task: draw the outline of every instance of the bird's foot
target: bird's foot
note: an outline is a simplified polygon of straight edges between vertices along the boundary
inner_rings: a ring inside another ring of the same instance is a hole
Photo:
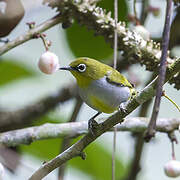
[[[126,104],[128,103],[121,103],[119,106],[119,111],[124,113],[127,114],[128,112],[126,108]]]
[[[94,136],[95,134],[94,135],[94,130],[98,128],[99,124],[93,119],[95,118],[91,118],[90,120],[89,118],[88,125],[88,129],[90,133]]]

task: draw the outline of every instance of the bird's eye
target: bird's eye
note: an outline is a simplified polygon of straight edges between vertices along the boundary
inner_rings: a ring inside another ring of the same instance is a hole
[[[77,67],[78,71],[80,72],[84,72],[86,69],[86,65],[84,64],[79,64]]]

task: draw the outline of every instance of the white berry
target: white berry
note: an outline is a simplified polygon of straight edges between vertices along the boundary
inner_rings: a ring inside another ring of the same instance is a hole
[[[134,32],[135,30],[137,34],[138,33],[143,39],[147,41],[148,40],[150,39],[150,34],[148,30],[143,26],[142,25],[138,25],[134,27]]]
[[[57,56],[54,53],[47,51],[46,52],[42,54],[39,60],[38,64],[39,68],[42,72],[47,74],[51,74],[55,72],[59,69],[59,60]]]
[[[176,177],[180,176],[180,162],[176,160],[172,160],[168,162],[167,162],[164,167],[165,174],[169,177]]]

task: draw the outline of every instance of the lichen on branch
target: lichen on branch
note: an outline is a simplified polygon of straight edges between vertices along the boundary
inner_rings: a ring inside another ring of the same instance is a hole
[[[65,0],[54,0],[52,1],[48,0],[44,0],[44,3],[48,3],[49,6],[53,8],[57,8],[61,15],[67,16],[67,20],[71,19],[75,19],[80,25],[85,25],[89,29],[93,29],[95,35],[99,35],[104,36],[105,40],[113,46],[114,38],[115,21],[111,16],[111,12],[106,12],[106,10],[96,6],[97,0],[83,0],[79,1]],[[160,44],[155,42],[151,40],[146,41],[139,35],[134,31],[129,30],[126,26],[124,21],[117,24],[118,40],[118,49],[123,51],[123,56],[125,56],[129,62],[134,63],[140,63],[141,65],[145,65],[146,69],[150,71],[157,71],[159,66],[160,60],[161,55]],[[176,76],[171,79],[170,83],[175,84],[175,88],[180,89],[180,76],[177,72]],[[167,57],[167,63],[171,64],[175,61],[175,57],[174,59]]]

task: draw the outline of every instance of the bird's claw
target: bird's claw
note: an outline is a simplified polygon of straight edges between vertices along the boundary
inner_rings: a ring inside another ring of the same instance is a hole
[[[119,111],[124,113],[127,114],[128,112],[126,108],[124,103],[123,103],[119,105]]]
[[[91,134],[94,135],[94,130],[97,129],[99,124],[92,118],[88,121],[88,129]]]

